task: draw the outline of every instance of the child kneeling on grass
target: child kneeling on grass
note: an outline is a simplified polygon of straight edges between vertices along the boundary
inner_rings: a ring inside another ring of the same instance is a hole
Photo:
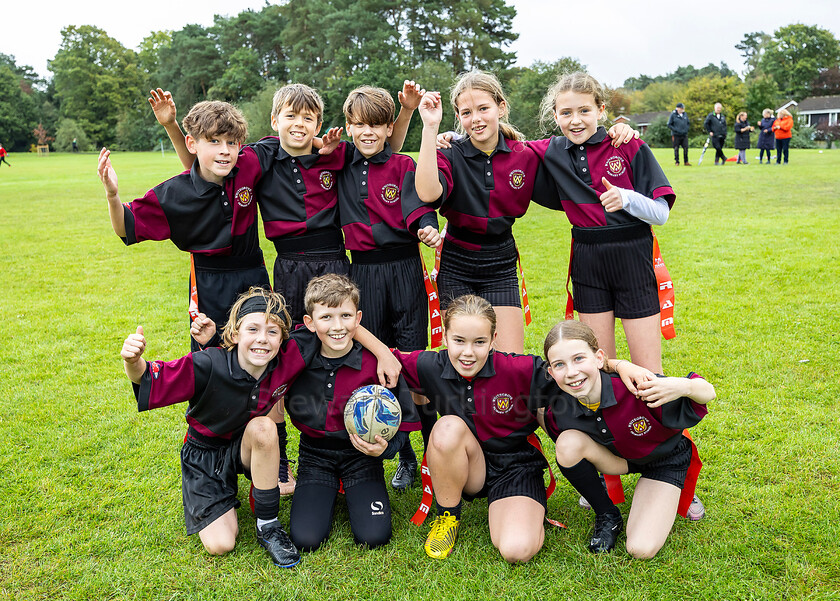
[[[252,288],[235,302],[222,335],[223,348],[215,347],[192,353],[174,361],[146,361],[142,357],[146,344],[142,326],[125,340],[121,353],[126,373],[132,383],[140,412],[187,401],[186,417],[189,427],[181,453],[183,503],[187,534],[197,533],[209,554],[220,555],[233,550],[239,529],[235,511],[240,504],[237,498],[237,475],[242,472],[252,481],[258,540],[279,567],[292,567],[300,561],[299,553],[278,521],[280,492],[278,482],[281,454],[285,454],[285,424],[274,424],[282,419],[278,403],[289,385],[305,366],[306,360],[296,342],[289,339],[290,320],[282,296],[261,288]],[[199,343],[206,344],[215,333],[215,324],[203,315],[193,323],[192,334]]]
[[[402,378],[394,378],[390,386],[402,409],[402,422],[396,435],[389,443],[377,434],[374,443],[368,443],[345,429],[343,416],[347,402],[357,389],[378,382],[376,356],[364,349],[359,341],[366,332],[360,325],[359,290],[348,277],[337,274],[328,274],[310,280],[304,296],[305,311],[303,332],[309,335],[307,350],[315,346],[314,359],[289,389],[285,404],[290,419],[300,432],[298,479],[290,513],[290,535],[296,546],[303,551],[314,551],[328,539],[333,521],[336,498],[342,485],[349,514],[350,527],[356,543],[373,548],[389,543],[392,534],[391,509],[384,478],[383,459],[393,458],[408,438],[407,433],[419,429],[419,418],[407,386]],[[375,341],[368,332],[363,344],[371,350]],[[388,348],[380,344],[380,351]]]
[[[635,558],[651,558],[658,553],[670,532],[682,497],[687,508],[700,466],[694,460],[695,447],[682,430],[697,424],[707,413],[706,404],[717,396],[714,387],[693,372],[687,378],[655,376],[651,371],[634,378],[636,384],[629,386],[605,371],[607,358],[590,327],[580,322],[568,320],[557,324],[548,334],[544,347],[550,373],[562,392],[554,396],[544,414],[546,430],[555,441],[556,459],[562,473],[577,491],[588,500],[597,515],[589,550],[598,554],[613,550],[622,527],[622,518],[599,478],[598,472],[617,475],[631,473],[642,474],[635,489],[627,525],[626,551]],[[612,369],[624,361],[613,361]],[[696,472],[688,470],[694,462]]]

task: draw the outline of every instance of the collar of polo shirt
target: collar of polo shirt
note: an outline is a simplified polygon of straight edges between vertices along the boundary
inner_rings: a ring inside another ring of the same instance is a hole
[[[601,143],[605,138],[607,134],[606,130],[603,126],[599,126],[596,131],[591,138],[587,140],[584,144],[592,144],[592,145]],[[569,138],[565,138],[565,149],[568,149],[579,144],[572,143]]]
[[[476,148],[470,141],[468,144],[469,138],[465,137],[462,142],[463,146],[463,152],[464,156],[471,157],[479,156],[486,159],[488,155],[484,152]],[[500,131],[499,134],[499,138],[493,153],[500,152],[511,152],[504,137]]]
[[[392,156],[393,152],[388,142],[385,143],[384,149],[372,157],[368,158],[361,154],[361,152],[354,145],[354,151],[352,161],[355,164],[367,160],[372,163],[383,164]]]

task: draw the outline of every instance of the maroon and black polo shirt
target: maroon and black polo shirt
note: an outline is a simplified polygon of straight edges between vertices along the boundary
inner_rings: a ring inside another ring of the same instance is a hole
[[[603,176],[614,186],[637,191],[650,199],[664,198],[671,208],[675,200],[675,194],[649,147],[642,140],[633,140],[614,149],[604,127],[599,127],[596,133],[583,144],[574,144],[566,137],[553,137],[527,143],[544,162],[548,178],[540,180],[535,193],[547,207],[565,210],[571,225],[582,227],[592,227],[637,224],[641,221],[623,210],[606,212],[598,197],[607,190],[601,181]]]
[[[341,441],[350,444],[344,421],[344,409],[352,393],[361,387],[378,383],[376,357],[356,341],[348,354],[343,357],[343,362],[325,358],[320,353],[321,343],[316,334],[300,327],[295,333],[302,332],[309,337],[299,339],[307,356],[314,351],[314,357],[308,366],[288,389],[285,404],[287,414],[296,428],[303,434],[312,438],[327,439],[333,442]],[[419,417],[409,390],[401,377],[397,387],[391,390],[399,401],[402,411],[402,422],[399,429],[408,432],[420,429]]]
[[[594,412],[586,408],[572,396],[559,390],[553,398],[545,414],[545,423],[550,436],[555,440],[563,430],[576,430],[586,433],[596,442],[606,447],[614,454],[634,463],[643,465],[670,455],[682,439],[682,430],[696,425],[708,412],[706,405],[698,403],[685,396],[656,408],[651,408],[627,389],[618,375],[611,375],[601,372],[602,393],[599,409]],[[688,378],[700,378],[696,373],[690,373]]]
[[[208,257],[219,256],[260,256],[255,188],[263,173],[255,153],[246,147],[240,153],[236,165],[221,185],[206,181],[197,173],[197,161],[191,169],[168,180],[151,189],[145,196],[124,205],[126,237],[122,240],[128,245],[147,240],[171,240],[180,250]]]
[[[417,244],[416,230],[431,225],[437,228],[437,216],[432,206],[420,200],[415,190],[415,161],[409,156],[393,153],[387,142],[385,148],[373,157],[365,158],[351,143],[345,146],[346,159],[344,168],[339,175],[339,210],[341,227],[344,233],[345,245],[348,250],[366,252]],[[385,257],[383,261],[393,260]]]
[[[279,138],[273,136],[264,138],[252,146],[258,156],[264,173],[257,190],[260,209],[266,237],[274,243],[279,253],[298,252],[320,248],[342,247],[342,239],[337,216],[337,173],[344,167],[345,155],[344,143],[340,144],[337,150],[328,155],[321,155],[316,152],[301,156],[291,156],[281,147]]]
[[[447,350],[437,351],[417,351],[409,353],[393,351],[403,367],[402,374],[411,389],[428,397],[431,404],[441,415],[453,415],[463,419],[485,452],[504,453],[529,448],[527,438],[538,426],[536,415],[538,409],[547,403],[549,394],[557,390],[556,384],[547,376],[544,361],[537,356],[509,354],[493,351],[480,371],[472,380],[465,379],[456,371],[449,358]]]
[[[498,143],[494,151],[488,155],[474,147],[468,138],[453,141],[450,149],[438,149],[438,169],[443,191],[440,213],[448,219],[447,238],[460,246],[472,250],[480,250],[483,245],[498,244],[511,238],[511,229],[515,219],[524,215],[533,196],[535,179],[541,166],[540,158],[530,147],[521,142],[504,138],[500,132]]]
[[[148,361],[140,384],[133,385],[139,412],[188,401],[186,416],[190,436],[208,442],[222,444],[241,434],[250,420],[266,414],[286,393],[289,386],[312,358],[296,341],[297,333],[284,343],[278,355],[269,365],[258,381],[239,366],[236,348],[230,351],[217,347],[192,353],[174,361]]]

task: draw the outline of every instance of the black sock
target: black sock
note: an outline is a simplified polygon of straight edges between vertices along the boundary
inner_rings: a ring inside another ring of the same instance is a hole
[[[417,458],[415,453],[411,444],[410,437],[407,436],[405,442],[399,451],[399,461],[402,462],[417,463]]]
[[[450,515],[460,520],[461,516],[462,508],[462,500],[454,507],[445,507],[441,505],[436,500],[437,510],[437,515],[440,516],[445,512],[449,512]]]
[[[618,509],[611,500],[602,482],[599,477],[597,469],[588,460],[584,459],[574,466],[568,467],[558,466],[561,472],[569,482],[589,503],[597,515],[608,513],[619,513]]]
[[[284,483],[288,482],[288,469],[289,463],[286,452],[287,444],[287,432],[285,422],[281,422],[276,424],[278,436],[278,443],[280,454],[280,458],[278,478],[280,482]]]
[[[269,520],[276,518],[279,512],[280,491],[278,487],[275,486],[270,489],[259,489],[254,487],[253,491],[254,505],[254,514],[258,519]]]

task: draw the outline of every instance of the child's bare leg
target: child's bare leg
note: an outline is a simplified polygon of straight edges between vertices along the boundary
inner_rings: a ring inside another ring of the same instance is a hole
[[[642,477],[637,482],[627,524],[626,550],[635,558],[646,559],[654,557],[664,544],[670,532],[674,522],[681,492],[679,488],[671,484]]]
[[[462,492],[474,494],[480,491],[484,484],[486,472],[484,456],[479,444],[463,420],[454,416],[443,416],[436,423],[432,430],[427,455],[427,461],[437,502],[443,507],[456,507],[460,501]]]
[[[615,319],[613,311],[599,313],[579,313],[579,320],[591,328],[596,336],[600,348],[606,352],[608,358],[616,358],[615,325]]]
[[[632,362],[639,366],[644,367],[658,374],[662,374],[660,319],[659,313],[648,317],[635,319],[621,319],[627,341]]]
[[[494,347],[498,351],[510,353],[517,353],[522,354],[524,351],[524,326],[522,309],[518,307],[504,306],[493,306],[497,319],[496,330],[497,334]]]
[[[597,443],[585,433],[575,430],[566,430],[561,433],[555,444],[555,453],[558,464],[563,467],[571,467],[583,460],[589,461],[602,473],[619,475],[627,473],[628,467],[626,460],[615,455],[606,447]]]
[[[206,551],[212,555],[222,555],[233,550],[238,532],[238,523],[236,515],[236,510],[232,508],[224,514],[215,520],[199,532],[199,537]]]
[[[510,563],[527,562],[541,549],[544,541],[544,531],[543,522],[545,515],[545,509],[540,503],[528,497],[520,496],[514,496],[497,500],[489,505],[488,517],[491,540],[504,559]]]
[[[259,489],[269,489],[277,486],[277,477],[279,466],[279,450],[277,440],[277,429],[274,421],[266,416],[255,418],[249,422],[243,435],[241,450],[242,464],[250,470],[254,486]]]

